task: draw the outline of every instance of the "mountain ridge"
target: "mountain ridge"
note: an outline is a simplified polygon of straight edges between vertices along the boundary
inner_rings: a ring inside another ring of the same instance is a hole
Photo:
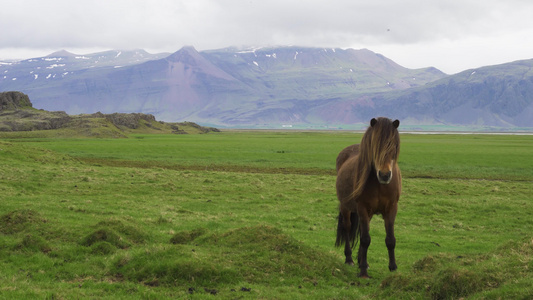
[[[488,125],[503,127],[533,127],[533,59],[516,61],[504,64],[467,70],[430,83],[422,89],[418,88],[404,91],[402,96],[387,95],[388,101],[396,101],[395,112],[404,117],[415,116],[413,109],[425,112],[431,111],[437,120],[441,123],[480,125]],[[401,105],[405,107],[409,104],[409,111],[401,110]]]
[[[318,48],[293,46],[250,48],[228,48],[198,51],[192,46],[186,46],[171,54],[148,54],[143,50],[126,51],[112,50],[83,56],[59,51],[45,57],[0,65],[0,90],[18,90],[29,94],[35,106],[49,110],[64,110],[71,114],[102,112],[138,112],[152,114],[164,121],[190,121],[217,126],[260,127],[276,127],[282,124],[298,124],[302,126],[323,125],[333,127],[367,122],[369,118],[381,115],[403,119],[405,124],[435,124],[492,126],[511,127],[516,126],[533,127],[532,115],[533,77],[531,70],[533,59],[464,71],[453,75],[447,75],[435,68],[407,69],[382,55],[367,49]]]

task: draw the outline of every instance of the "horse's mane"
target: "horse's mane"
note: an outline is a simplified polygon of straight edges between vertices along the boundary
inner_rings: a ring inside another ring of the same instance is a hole
[[[371,126],[367,129],[362,138],[360,145],[360,151],[357,159],[354,180],[354,190],[352,194],[354,198],[358,197],[362,192],[371,173],[375,165],[381,164],[388,158],[397,161],[400,149],[400,140],[398,131],[399,121],[392,121],[387,118],[380,117],[376,119],[371,119]]]

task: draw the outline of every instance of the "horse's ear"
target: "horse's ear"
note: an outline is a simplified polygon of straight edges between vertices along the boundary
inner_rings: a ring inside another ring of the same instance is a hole
[[[372,118],[370,122],[371,127],[373,127],[377,122],[378,121],[374,118]]]
[[[399,120],[395,120],[394,122],[393,120],[393,126],[396,128],[398,128],[400,124],[400,121]]]

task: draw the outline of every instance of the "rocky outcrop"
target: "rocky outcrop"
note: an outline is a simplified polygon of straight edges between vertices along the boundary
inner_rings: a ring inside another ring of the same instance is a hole
[[[151,114],[135,113],[119,113],[107,114],[97,113],[94,115],[99,115],[109,120],[113,124],[118,127],[122,126],[126,127],[130,129],[137,129],[140,125],[142,121],[146,121],[148,124],[156,121],[155,117]]]
[[[152,114],[134,113],[119,113],[105,114],[98,112],[93,114],[69,115],[65,112],[61,111],[53,111],[39,110],[32,107],[32,104],[28,96],[19,92],[5,92],[0,94],[1,99],[0,114],[0,132],[23,131],[33,131],[59,129],[65,129],[72,130],[79,133],[83,136],[95,136],[110,135],[110,137],[127,137],[126,132],[142,132],[147,133],[152,132],[181,134],[217,132],[218,128],[204,127],[192,122],[176,123],[171,123],[159,122]],[[101,131],[108,132],[101,135]]]
[[[22,131],[45,130],[58,129],[63,127],[73,119],[69,115],[64,112],[50,112],[33,109],[19,109],[17,110],[6,110],[0,111],[0,131]]]
[[[31,108],[32,104],[27,94],[15,91],[10,91],[8,92],[0,92],[0,111],[7,110],[14,110],[27,108]]]

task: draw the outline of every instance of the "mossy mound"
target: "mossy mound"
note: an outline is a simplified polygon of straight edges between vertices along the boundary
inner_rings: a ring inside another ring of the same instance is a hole
[[[186,285],[190,284],[213,287],[230,284],[247,283],[261,283],[278,282],[287,278],[297,281],[289,283],[296,285],[316,285],[318,281],[334,281],[342,284],[354,276],[354,269],[338,264],[338,258],[331,254],[307,246],[274,227],[266,226],[255,226],[242,228],[220,233],[210,233],[204,229],[180,232],[173,237],[174,245],[155,247],[131,254],[125,254],[117,259],[112,273],[121,278],[150,285]]]

